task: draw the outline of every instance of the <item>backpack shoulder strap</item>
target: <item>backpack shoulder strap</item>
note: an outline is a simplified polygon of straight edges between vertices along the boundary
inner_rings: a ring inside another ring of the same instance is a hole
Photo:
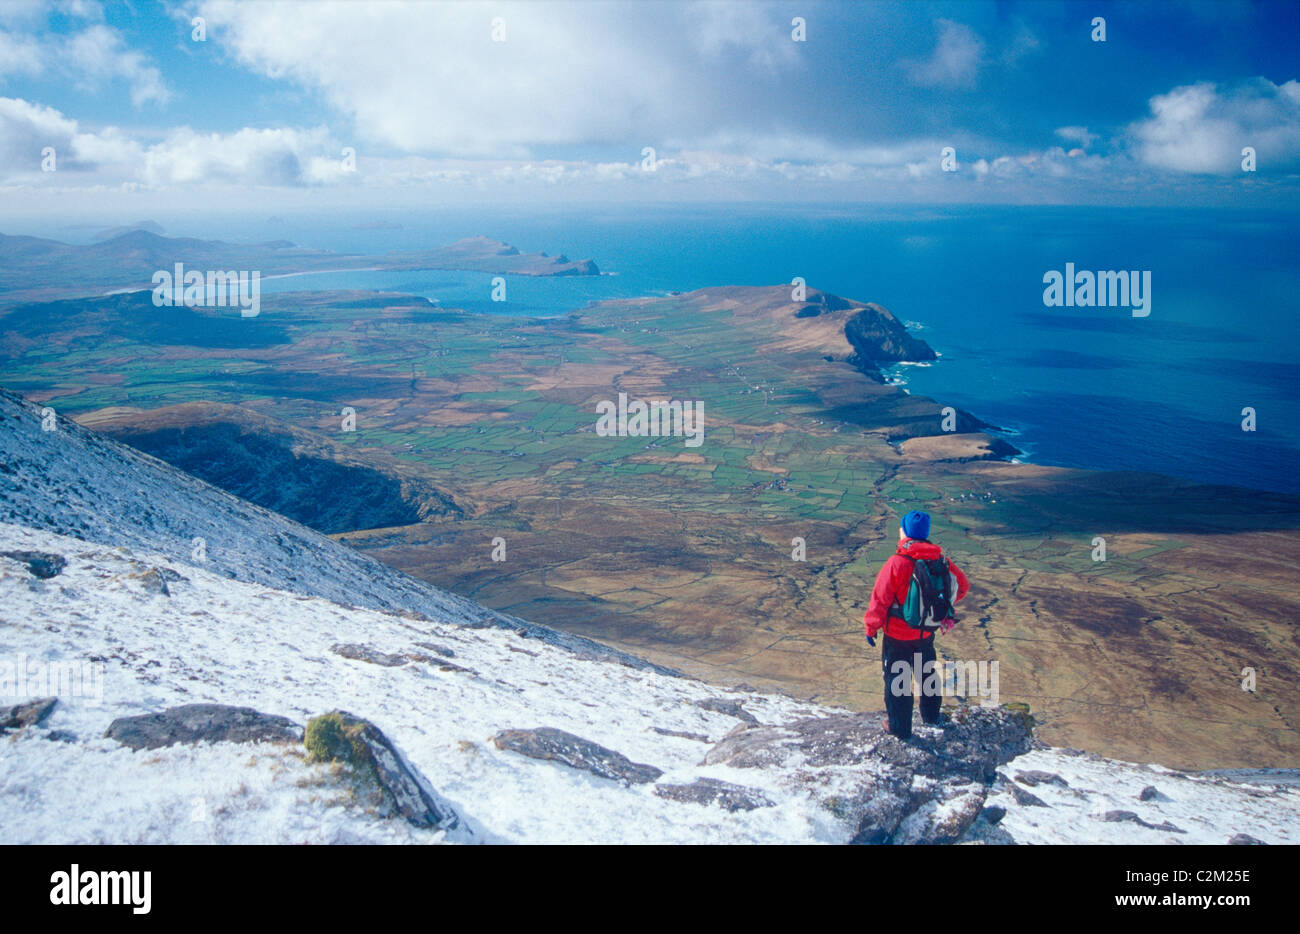
[[[902,618],[902,603],[895,594],[894,599],[887,612],[887,615]],[[910,562],[914,572],[918,557],[900,552],[896,552],[894,557],[900,557]],[[909,587],[910,585],[910,576],[909,578]]]

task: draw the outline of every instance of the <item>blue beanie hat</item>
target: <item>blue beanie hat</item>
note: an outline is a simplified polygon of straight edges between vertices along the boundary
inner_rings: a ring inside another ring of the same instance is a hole
[[[931,519],[928,513],[922,511],[912,510],[901,519],[901,527],[907,537],[914,539],[928,539]]]

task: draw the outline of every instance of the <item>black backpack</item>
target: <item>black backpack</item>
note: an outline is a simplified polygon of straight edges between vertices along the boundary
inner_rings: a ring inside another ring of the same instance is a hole
[[[953,598],[956,586],[946,558],[920,559],[904,555],[912,564],[912,572],[905,601],[890,608],[890,615],[902,619],[907,626],[925,632],[934,632],[940,628],[941,623],[953,617]]]

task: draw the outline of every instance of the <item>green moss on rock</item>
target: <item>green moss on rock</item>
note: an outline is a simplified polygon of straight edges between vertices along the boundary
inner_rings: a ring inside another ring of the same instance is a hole
[[[315,717],[308,722],[304,736],[304,745],[313,760],[327,762],[335,761],[345,763],[361,779],[375,779],[373,757],[362,738],[366,723],[339,711],[335,711]]]
[[[1032,736],[1035,727],[1037,726],[1035,718],[1031,715],[1029,704],[1022,702],[1009,702],[1002,705],[1008,710],[1018,715],[1027,733]]]

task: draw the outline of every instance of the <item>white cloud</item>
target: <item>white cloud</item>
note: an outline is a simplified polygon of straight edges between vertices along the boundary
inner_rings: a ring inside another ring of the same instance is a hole
[[[199,134],[187,127],[173,131],[162,141],[147,150],[139,177],[144,183],[153,186],[219,184],[228,183],[257,186],[290,186],[341,180],[346,174],[341,157],[333,158],[326,155],[331,147],[327,131],[322,128],[306,131],[291,129],[244,129],[228,134]]]
[[[172,131],[161,140],[148,145],[112,127],[85,133],[74,120],[51,108],[12,98],[0,98],[0,182],[71,186],[130,184],[159,188],[233,185],[286,187],[333,184],[357,178],[344,167],[341,148],[322,127],[310,130],[245,128],[229,134],[199,133],[185,126]],[[41,172],[42,151],[49,146],[55,150],[56,172]]]
[[[211,0],[186,11],[202,15],[239,63],[258,74],[289,81],[320,94],[329,105],[352,120],[358,148],[436,155],[526,158],[559,145],[629,146],[631,159],[645,146],[661,147],[668,138],[688,141],[730,119],[749,120],[750,114],[733,115],[732,100],[749,73],[763,80],[803,60],[773,7],[763,4],[556,3],[501,2],[321,4],[251,3]],[[506,41],[492,42],[493,18],[504,18]]]
[[[739,51],[754,67],[777,71],[794,64],[799,58],[798,46],[790,39],[790,17],[777,14],[766,5],[746,0],[725,0],[695,5],[689,11],[692,22],[684,34],[706,57]]]
[[[1080,147],[1085,149],[1098,139],[1098,135],[1090,132],[1087,127],[1079,126],[1063,126],[1055,130],[1056,135],[1063,139],[1078,143]]]
[[[120,79],[128,85],[133,104],[138,107],[148,102],[165,103],[170,96],[160,72],[141,52],[129,48],[118,31],[100,23],[66,36],[56,36],[29,30],[24,32],[0,30],[0,79],[9,74],[39,75],[53,72],[67,75],[85,90],[96,91],[104,84]],[[91,14],[73,9],[68,15],[83,18]],[[13,17],[11,21],[24,26],[23,18]]]
[[[42,69],[44,63],[41,44],[27,36],[0,31],[0,79],[9,74],[38,74]]]
[[[169,96],[160,72],[140,52],[128,49],[120,34],[107,26],[94,25],[63,41],[60,49],[59,62],[85,83],[96,83],[121,78],[128,83],[133,104],[138,107],[147,102],[165,103]]]
[[[939,19],[936,23],[938,35],[935,47],[930,57],[923,61],[911,63],[909,70],[913,81],[920,85],[930,87],[973,88],[979,70],[984,60],[984,43],[970,26],[947,19]]]
[[[121,170],[140,157],[140,145],[112,129],[98,134],[81,132],[77,123],[51,108],[12,98],[0,98],[0,182],[21,179],[36,180],[51,173],[41,172],[44,149],[54,149],[56,173],[84,173],[96,170],[109,172]]]
[[[1179,87],[1150,99],[1151,117],[1130,127],[1140,159],[1157,168],[1187,173],[1220,174],[1240,171],[1242,147],[1255,147],[1262,172],[1268,166],[1294,166],[1300,159],[1300,83],[1293,79],[1280,86],[1259,77],[1226,90],[1207,82]]]

